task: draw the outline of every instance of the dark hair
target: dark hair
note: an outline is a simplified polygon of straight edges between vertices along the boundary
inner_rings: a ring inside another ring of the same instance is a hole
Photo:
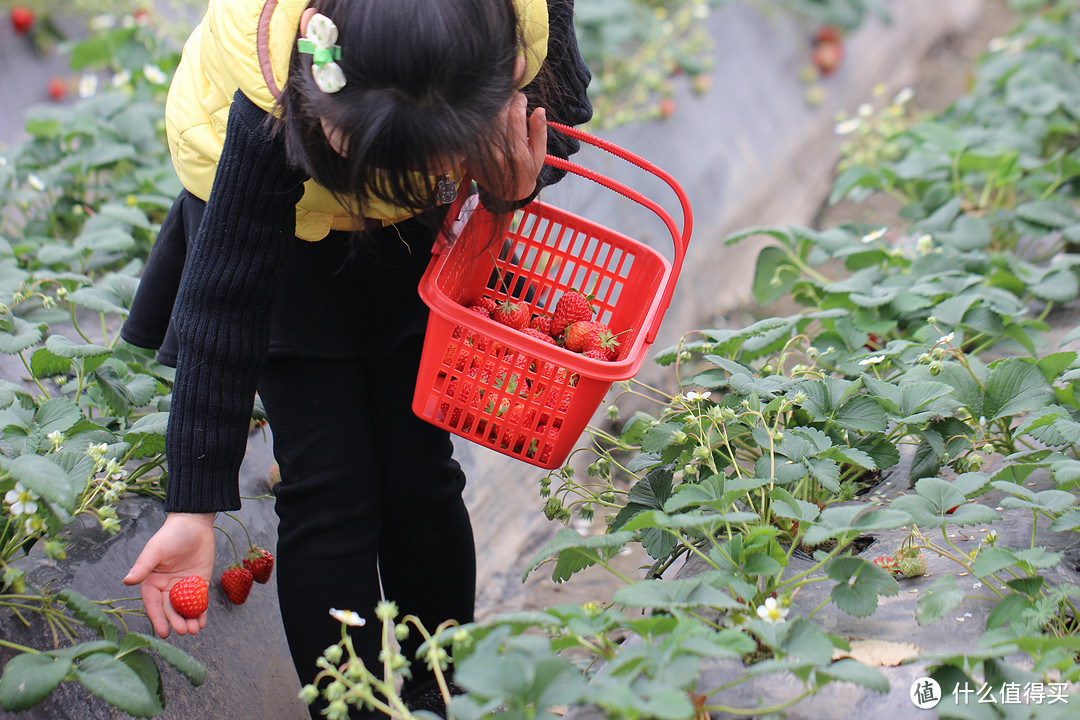
[[[507,149],[505,134],[494,132],[494,121],[515,91],[514,66],[523,44],[513,0],[314,0],[310,5],[337,24],[346,86],[334,94],[320,92],[311,75],[311,56],[293,51],[288,80],[278,101],[288,158],[360,216],[366,198],[375,198],[398,206],[420,210],[434,207],[434,188],[415,179],[446,171],[435,166],[442,158],[464,157],[470,167],[490,168]],[[344,157],[334,150],[325,136],[322,121],[343,132]]]

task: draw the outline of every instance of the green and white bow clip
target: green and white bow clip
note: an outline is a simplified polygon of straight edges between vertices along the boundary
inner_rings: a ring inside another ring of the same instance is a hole
[[[334,22],[324,15],[317,13],[311,17],[307,27],[306,35],[297,41],[299,52],[313,55],[312,74],[319,89],[325,93],[336,93],[346,85],[345,73],[335,61],[341,58],[341,48],[336,43],[338,36],[338,30]]]

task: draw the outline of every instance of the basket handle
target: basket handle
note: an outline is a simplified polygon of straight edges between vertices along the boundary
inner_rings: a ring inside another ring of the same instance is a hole
[[[554,122],[548,122],[549,127],[573,138],[604,150],[654,175],[665,182],[674,192],[680,204],[683,218],[683,226],[681,232],[670,214],[656,202],[622,183],[563,158],[547,155],[544,164],[581,176],[614,191],[654,212],[664,223],[671,234],[674,247],[673,262],[660,298],[659,312],[654,315],[651,326],[646,328],[645,341],[650,344],[654,341],[664,314],[669,306],[683,262],[692,231],[693,220],[691,207],[686,193],[670,174],[630,151],[578,129]]]

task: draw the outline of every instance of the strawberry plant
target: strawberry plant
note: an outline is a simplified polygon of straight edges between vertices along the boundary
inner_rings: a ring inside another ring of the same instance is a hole
[[[895,624],[931,634],[986,607],[972,640],[938,651],[911,652],[945,691],[969,685],[1003,693],[1020,678],[1052,689],[1067,705],[1080,682],[1074,547],[1080,526],[1080,401],[1080,328],[1069,331],[1059,307],[1077,303],[1080,268],[1068,249],[1075,233],[1075,24],[1080,15],[1074,2],[1038,4],[1016,34],[996,44],[982,61],[972,92],[936,119],[917,114],[905,92],[876,117],[873,108],[858,113],[853,141],[833,197],[887,190],[904,199],[904,211],[890,226],[848,224],[832,228],[754,228],[732,235],[731,243],[762,233],[776,242],[759,254],[752,290],[763,307],[783,298],[803,309],[738,328],[696,329],[656,357],[673,372],[671,390],[628,380],[578,463],[553,471],[540,485],[547,516],[566,525],[535,555],[525,574],[546,566],[560,583],[591,566],[607,569],[622,583],[609,604],[590,603],[494,617],[480,624],[436,629],[415,659],[393,654],[389,638],[399,627],[383,616],[387,663],[379,679],[348,662],[346,641],[322,659],[320,682],[303,690],[305,699],[325,698],[339,715],[394,685],[387,679],[415,660],[443,672],[453,660],[453,681],[468,693],[448,699],[450,717],[532,716],[587,705],[611,717],[702,718],[713,712],[741,716],[781,713],[843,681],[869,692],[887,692],[897,676],[849,657],[852,630],[834,634],[838,613],[866,633]],[[612,561],[629,544],[638,544],[652,560],[642,577],[627,576]],[[1060,710],[1030,698],[1021,710],[1025,717],[1052,718]],[[607,532],[583,536],[571,523],[602,517]],[[741,686],[753,702],[735,703],[727,694]],[[389,696],[388,710],[407,718],[412,713]],[[1008,717],[999,707],[985,717]],[[363,621],[342,613],[345,625]]]

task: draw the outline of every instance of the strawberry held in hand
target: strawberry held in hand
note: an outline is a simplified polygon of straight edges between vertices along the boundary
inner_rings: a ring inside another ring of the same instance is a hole
[[[227,568],[220,578],[221,585],[226,595],[231,602],[238,605],[243,604],[246,600],[252,587],[253,581],[252,572],[238,564],[233,564]]]
[[[274,557],[269,551],[263,548],[255,547],[251,547],[243,560],[243,565],[251,574],[255,582],[265,584],[270,578],[274,564]]]
[[[208,584],[201,576],[193,575],[184,578],[173,585],[168,596],[173,608],[182,616],[188,619],[196,619],[208,609]]]

